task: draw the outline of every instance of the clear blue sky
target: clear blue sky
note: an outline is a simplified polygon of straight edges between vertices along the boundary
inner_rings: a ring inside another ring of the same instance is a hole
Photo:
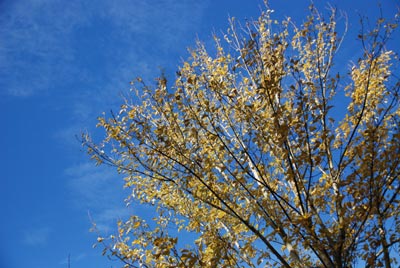
[[[129,91],[129,82],[139,75],[150,81],[164,69],[167,74],[173,74],[182,60],[188,56],[187,48],[193,46],[197,37],[206,42],[211,39],[212,33],[227,29],[227,19],[229,15],[243,21],[247,18],[256,18],[262,5],[262,0],[156,0],[152,1],[142,0],[1,0],[0,5],[0,110],[3,117],[0,130],[1,166],[0,207],[1,211],[0,232],[0,268],[56,268],[67,267],[67,256],[71,253],[71,268],[119,267],[119,264],[100,256],[100,250],[91,248],[97,235],[88,232],[91,225],[88,214],[97,222],[102,232],[109,233],[114,229],[116,219],[127,217],[129,213],[140,211],[140,207],[124,208],[123,199],[125,195],[121,187],[122,181],[112,169],[94,167],[74,136],[84,131],[95,133],[96,117],[103,111],[116,110],[121,101],[120,94]],[[343,55],[351,58],[353,51],[351,47],[357,33],[359,14],[377,16],[377,1],[337,1],[330,2],[348,13],[350,29],[347,37],[350,45],[343,48]],[[304,17],[309,1],[293,0],[271,0],[270,4],[278,19],[288,16],[294,17],[299,21]],[[397,0],[381,0],[385,15],[392,15]]]

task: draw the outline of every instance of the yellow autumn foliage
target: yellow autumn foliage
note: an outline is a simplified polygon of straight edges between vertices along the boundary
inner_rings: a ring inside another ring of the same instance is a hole
[[[105,147],[101,148],[84,135],[84,142],[93,158],[116,167],[125,177],[126,187],[132,190],[130,198],[152,207],[157,215],[150,223],[136,216],[118,224],[119,233],[109,239],[108,251],[123,261],[127,267],[351,267],[361,262],[368,267],[395,267],[395,256],[399,256],[400,230],[399,194],[400,188],[400,136],[399,75],[396,71],[397,51],[386,50],[386,45],[396,24],[379,20],[375,28],[361,36],[359,51],[360,57],[350,70],[334,65],[343,38],[338,34],[335,9],[326,18],[311,6],[307,21],[298,27],[288,19],[280,23],[272,20],[270,9],[263,12],[259,19],[246,27],[241,27],[233,21],[222,41],[215,36],[216,53],[211,55],[200,41],[179,70],[172,86],[163,75],[153,90],[141,78],[133,82],[133,100],[127,100],[117,115],[99,117],[99,124],[106,132]]]

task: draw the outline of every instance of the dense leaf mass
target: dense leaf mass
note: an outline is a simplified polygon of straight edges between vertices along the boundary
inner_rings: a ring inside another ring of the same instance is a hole
[[[257,21],[243,25],[231,20],[230,27],[222,40],[215,37],[215,48],[211,55],[200,41],[177,73],[176,80],[171,87],[162,75],[153,89],[140,79],[132,82],[133,100],[126,100],[118,114],[99,118],[99,126],[106,130],[106,139],[98,146],[84,135],[84,143],[96,161],[113,165],[126,176],[126,187],[133,190],[127,202],[134,200],[153,206],[157,216],[150,223],[136,216],[118,223],[119,233],[106,239],[99,238],[111,255],[117,256],[129,267],[336,267],[394,267],[399,255],[400,229],[399,207],[400,137],[399,79],[395,74],[398,59],[395,51],[386,50],[386,43],[397,24],[380,19],[374,28],[360,33],[359,60],[348,69],[348,63],[334,66],[338,49],[342,41],[336,29],[336,15],[334,9],[325,17],[312,7],[306,22],[298,27],[288,19],[280,23],[271,20],[271,10],[266,10]]]

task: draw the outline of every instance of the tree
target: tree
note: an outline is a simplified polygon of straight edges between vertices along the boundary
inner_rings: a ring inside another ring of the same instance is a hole
[[[215,37],[215,55],[211,55],[199,41],[191,53],[191,57],[179,70],[173,86],[169,86],[166,76],[162,75],[153,89],[140,78],[132,82],[134,98],[124,102],[119,113],[99,118],[99,126],[106,130],[106,139],[98,145],[85,134],[84,142],[93,158],[102,163],[114,166],[125,176],[125,186],[133,190],[128,202],[138,201],[154,208],[156,216],[152,222],[133,216],[118,225],[119,233],[106,239],[99,236],[98,242],[106,243],[105,251],[119,258],[129,267],[292,267],[356,267],[394,267],[399,255],[400,229],[399,191],[400,157],[400,135],[399,78],[394,74],[397,54],[385,47],[397,24],[380,18],[373,29],[367,30],[364,23],[360,35],[359,60],[347,71],[344,65],[334,66],[337,51],[343,41],[336,29],[337,16],[334,9],[325,17],[312,6],[306,22],[298,27],[288,19],[280,23],[271,20],[271,10],[265,10],[257,21],[241,26],[232,19],[223,41]]]

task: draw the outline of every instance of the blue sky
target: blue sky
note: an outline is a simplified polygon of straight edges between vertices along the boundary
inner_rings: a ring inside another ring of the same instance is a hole
[[[226,29],[228,16],[233,16],[243,21],[247,18],[257,18],[262,0],[181,0],[95,0],[2,0],[0,4],[0,109],[3,119],[0,133],[1,167],[0,207],[2,212],[0,224],[0,267],[11,268],[27,267],[34,268],[50,268],[67,267],[67,256],[71,254],[71,268],[118,267],[118,264],[100,256],[100,250],[91,248],[97,235],[88,232],[91,225],[88,213],[95,220],[103,233],[112,233],[117,219],[126,217],[131,213],[140,213],[140,207],[125,208],[123,201],[126,194],[122,189],[122,181],[112,169],[93,166],[75,136],[86,131],[99,135],[95,127],[97,116],[112,109],[117,110],[121,100],[121,95],[129,91],[129,82],[138,75],[151,82],[163,70],[172,75],[184,58],[188,57],[187,48],[193,46],[197,37],[208,43],[213,33]],[[343,57],[356,60],[352,47],[358,27],[359,14],[376,17],[377,7],[376,1],[337,1],[330,2],[346,12],[349,18],[348,44],[342,48]],[[278,20],[288,15],[300,21],[305,14],[309,1],[293,0],[271,0],[270,4]],[[397,0],[381,0],[384,14],[392,15]]]

